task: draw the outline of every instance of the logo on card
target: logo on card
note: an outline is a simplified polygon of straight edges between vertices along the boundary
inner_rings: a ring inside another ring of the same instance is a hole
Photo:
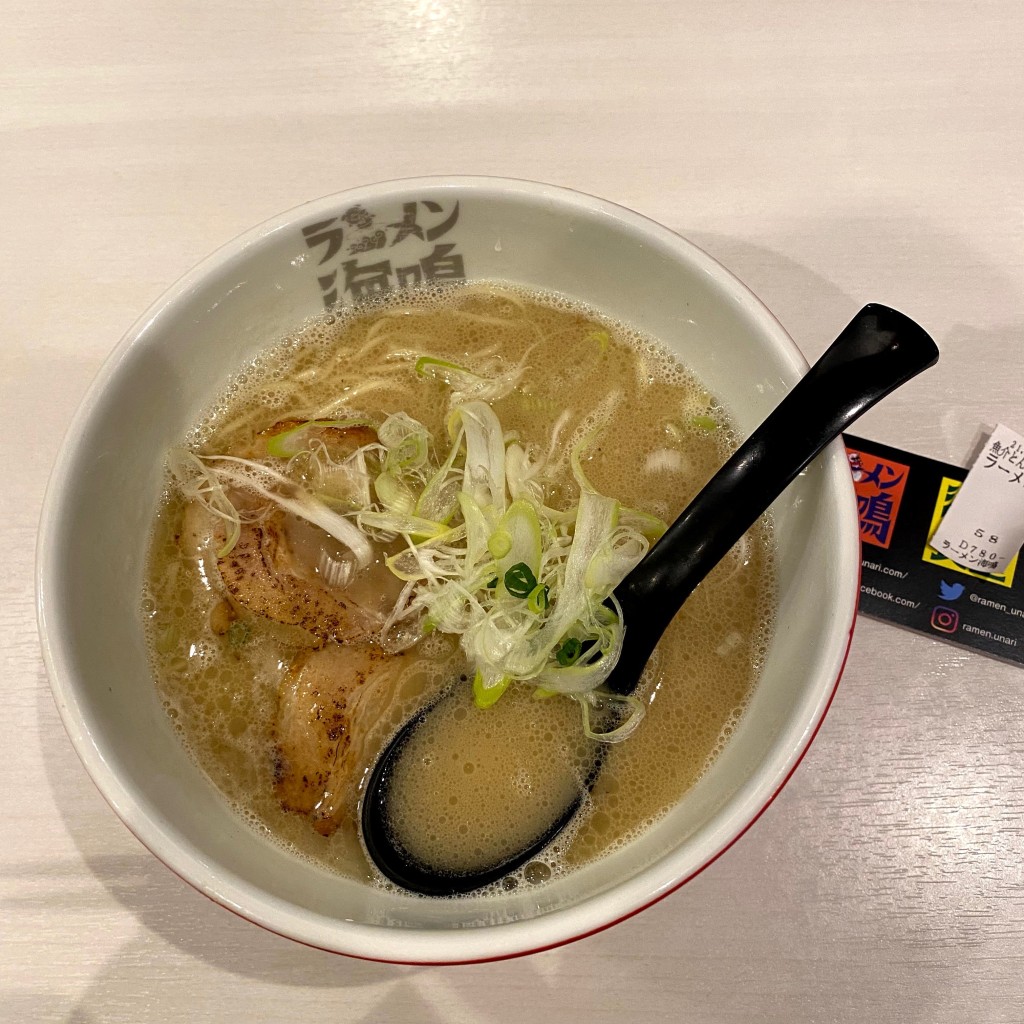
[[[958,583],[950,584],[943,580],[939,583],[939,595],[942,600],[947,601],[956,601],[961,597],[965,589],[965,585]]]
[[[1019,555],[1015,556],[1007,565],[1003,573],[982,573],[962,566],[948,558],[930,546],[930,542],[961,486],[961,481],[943,476],[937,497],[921,561],[949,571],[963,574],[1008,588],[1012,587],[1015,572]]]
[[[938,605],[933,608],[931,616],[931,627],[938,631],[946,633],[952,633],[956,631],[959,624],[959,616],[956,610],[942,605]]]
[[[862,542],[885,548],[889,547],[909,473],[909,466],[853,449],[847,450],[857,498]]]

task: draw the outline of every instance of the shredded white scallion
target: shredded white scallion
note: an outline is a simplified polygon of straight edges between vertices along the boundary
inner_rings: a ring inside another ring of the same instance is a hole
[[[380,633],[381,644],[389,651],[405,650],[433,629],[457,635],[474,672],[474,695],[481,708],[491,705],[514,682],[530,683],[539,695],[564,694],[580,703],[586,736],[612,743],[629,736],[643,715],[643,702],[600,690],[619,658],[624,629],[613,590],[666,528],[663,522],[599,493],[584,474],[583,459],[606,410],[595,411],[590,432],[571,448],[570,461],[580,494],[572,508],[555,508],[547,501],[548,485],[564,455],[556,456],[569,414],[557,420],[546,450],[506,433],[485,398],[507,395],[517,384],[522,365],[493,382],[430,356],[416,363],[419,376],[444,380],[472,399],[452,404],[447,423],[446,454],[424,425],[401,412],[388,416],[377,430],[378,440],[336,464],[308,422],[290,430],[286,439],[292,446],[309,436],[308,447],[283,463],[176,450],[169,461],[186,497],[198,501],[229,525],[226,552],[237,542],[242,524],[275,506],[320,527],[351,551],[352,562],[331,559],[319,568],[326,585],[343,585],[375,559],[373,541],[404,540],[404,548],[386,559],[387,568],[405,584]],[[254,496],[266,503],[258,512],[238,511],[238,495]],[[611,727],[604,732],[592,725],[596,711]]]
[[[664,525],[649,516],[623,509],[615,499],[600,494],[582,473],[581,456],[591,437],[575,446],[571,459],[579,487],[578,503],[570,509],[555,509],[545,503],[543,482],[564,423],[558,424],[546,455],[517,441],[509,443],[492,408],[477,400],[454,406],[447,421],[452,447],[416,501],[417,508],[435,504],[422,496],[461,474],[452,528],[435,520],[437,532],[430,536],[426,520],[364,511],[357,521],[377,528],[392,524],[394,534],[404,536],[408,548],[388,560],[389,569],[407,585],[387,627],[392,634],[404,622],[428,621],[433,628],[456,635],[475,672],[474,694],[481,707],[493,703],[511,682],[528,682],[550,694],[562,694],[580,700],[588,736],[613,743],[629,735],[642,714],[642,704],[600,693],[600,707],[619,713],[618,724],[604,734],[591,727],[593,700],[617,663],[623,636],[622,616],[611,591],[647,552],[651,537],[659,535]]]

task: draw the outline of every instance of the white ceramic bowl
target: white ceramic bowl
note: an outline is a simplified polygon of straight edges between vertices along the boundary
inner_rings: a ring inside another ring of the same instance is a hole
[[[184,752],[154,694],[140,622],[139,597],[148,533],[160,491],[163,457],[245,359],[331,302],[383,284],[462,272],[468,277],[516,281],[576,297],[665,341],[721,397],[742,432],[751,431],[807,368],[798,349],[765,307],[723,267],[684,239],[625,208],[557,187],[495,178],[424,178],[373,185],[330,196],[274,218],[223,247],[175,284],[134,325],[106,362],[72,425],[52,477],[42,519],[38,556],[39,620],[53,691],[67,730],[88,772],[123,821],[162,862],[214,900],[269,929],[308,944],[365,958],[424,963],[479,961],[540,950],[598,931],[667,895],[712,862],[746,830],[772,800],[809,746],[832,698],[849,644],[857,598],[859,543],[852,485],[843,449],[837,441],[775,503],[779,593],[777,628],[757,691],[730,743],[702,780],[666,818],[628,848],[554,883],[498,899],[434,900],[390,894],[329,875],[264,840],[233,814]],[[375,244],[382,229],[388,247],[350,254],[352,243]]]

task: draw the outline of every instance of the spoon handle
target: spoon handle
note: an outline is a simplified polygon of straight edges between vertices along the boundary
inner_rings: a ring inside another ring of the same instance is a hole
[[[634,634],[627,646],[639,661],[637,676],[671,618],[697,585],[753,523],[822,449],[873,404],[938,360],[939,350],[922,327],[901,313],[878,303],[865,306],[793,389],[713,477],[616,591],[627,626]],[[632,674],[626,665],[612,675],[625,683]],[[640,642],[637,632],[649,634],[649,645]]]

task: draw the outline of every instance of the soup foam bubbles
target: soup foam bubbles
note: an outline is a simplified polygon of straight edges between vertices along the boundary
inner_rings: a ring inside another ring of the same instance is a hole
[[[666,520],[674,518],[736,443],[725,412],[661,344],[561,296],[497,286],[427,290],[324,316],[290,336],[242,370],[185,440],[200,452],[225,451],[279,420],[369,416],[404,410],[443,440],[449,391],[443,382],[418,378],[412,367],[424,353],[455,362],[483,375],[529,364],[520,390],[493,404],[504,427],[544,448],[563,413],[570,419],[552,453],[559,473],[551,493],[568,502],[576,491],[568,466],[568,451],[596,430],[597,439],[584,467],[597,490]],[[632,738],[610,749],[603,770],[573,833],[560,837],[552,852],[512,877],[517,884],[535,884],[627,844],[681,798],[727,741],[746,705],[769,639],[773,597],[770,527],[762,521],[713,572],[675,619],[644,676],[645,720]],[[221,598],[216,577],[183,558],[179,542],[182,500],[170,485],[154,533],[146,591],[147,633],[155,676],[168,713],[189,751],[238,812],[276,842],[334,871],[384,885],[365,861],[357,835],[346,827],[325,838],[303,816],[283,810],[274,794],[274,727],[280,687],[302,646],[253,621],[240,643],[210,633],[211,608]],[[540,811],[564,790],[539,795],[539,780],[563,779],[587,760],[571,741],[579,738],[579,711],[564,698],[551,698],[549,714],[560,720],[542,733],[493,732],[488,740],[506,751],[488,765]],[[382,741],[425,700],[468,671],[454,638],[431,634],[398,685],[400,696],[378,727]],[[457,754],[442,774],[441,812],[425,815],[424,841],[469,849],[474,817],[461,777],[489,768],[484,755]],[[559,752],[553,767],[523,768],[534,736],[550,733]],[[490,828],[492,847],[515,842],[486,823],[487,803],[476,797],[477,834],[471,853]],[[442,805],[454,796],[464,815],[456,817]],[[680,456],[644,466],[661,450]],[[515,761],[510,773],[493,767]]]

